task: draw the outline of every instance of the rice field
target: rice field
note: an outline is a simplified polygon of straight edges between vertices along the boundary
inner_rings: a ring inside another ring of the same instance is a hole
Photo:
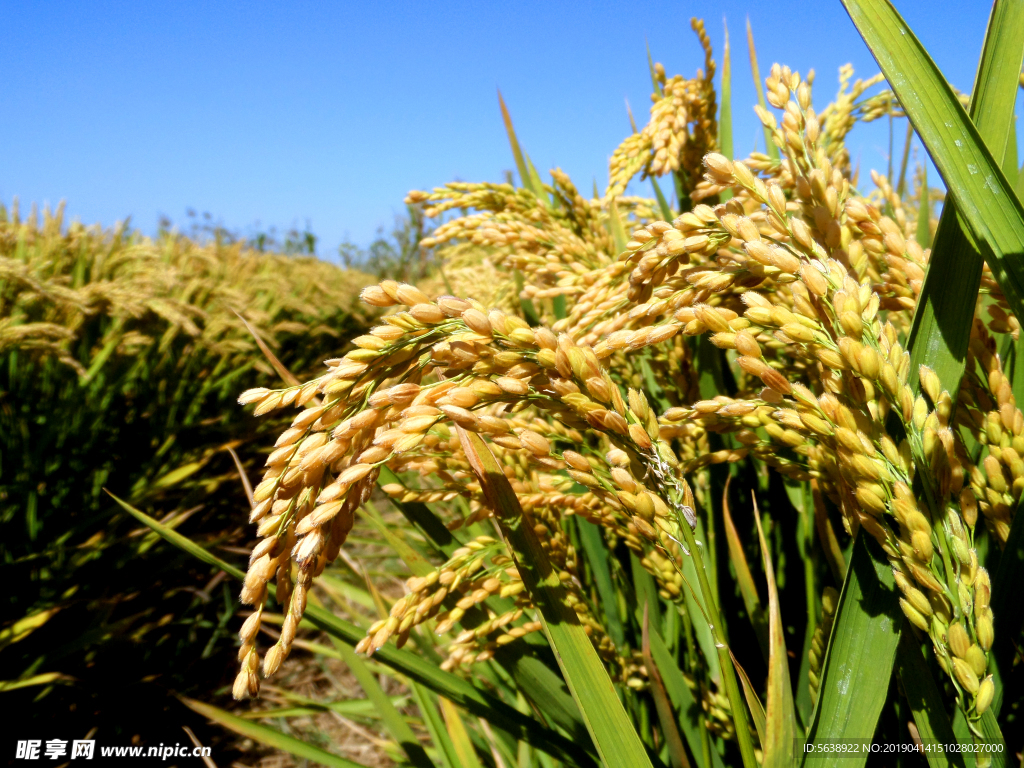
[[[517,173],[504,183],[456,181],[408,194],[426,267],[363,281],[323,263],[134,235],[7,217],[0,232],[0,345],[4,428],[4,524],[26,531],[3,543],[5,560],[32,574],[19,596],[16,640],[47,631],[90,595],[85,569],[114,558],[144,609],[168,578],[223,592],[223,603],[136,615],[124,626],[147,644],[223,664],[230,633],[236,662],[211,679],[188,667],[165,679],[180,717],[196,718],[234,741],[242,765],[705,768],[810,765],[1003,766],[1021,763],[1023,522],[1016,513],[1024,486],[1024,374],[1019,317],[1024,306],[1024,170],[1018,166],[1014,111],[1024,59],[1024,6],[995,2],[972,94],[956,94],[889,0],[843,0],[882,72],[865,77],[843,67],[835,84],[773,63],[760,80],[752,35],[748,42],[766,151],[736,158],[731,134],[733,57],[713,50],[703,21],[690,25],[704,62],[695,73],[673,74],[650,61],[651,113],[610,153],[608,184],[588,194],[558,167],[541,176],[499,103]],[[883,119],[906,141],[902,163],[884,173],[852,165],[848,140],[861,124]],[[17,688],[64,689],[61,666],[22,650]],[[943,185],[908,162],[914,136],[925,146]],[[69,498],[93,505],[54,522]],[[33,429],[67,442],[40,449]],[[100,467],[64,444],[110,458]],[[56,548],[46,531],[74,525]]]

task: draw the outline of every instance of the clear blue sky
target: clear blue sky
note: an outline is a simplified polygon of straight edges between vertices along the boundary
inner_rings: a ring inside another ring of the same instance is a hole
[[[670,74],[692,76],[703,57],[688,22],[693,15],[705,17],[720,62],[724,16],[732,33],[735,152],[745,155],[760,134],[750,106],[755,102],[743,27],[749,13],[763,72],[776,60],[802,72],[817,69],[815,106],[823,107],[834,93],[838,66],[850,61],[863,77],[878,70],[838,0],[602,3],[562,2],[273,3],[257,2],[8,2],[3,3],[4,34],[0,54],[0,200],[55,204],[66,199],[69,217],[109,225],[130,215],[136,226],[153,233],[162,214],[183,225],[187,207],[206,212],[242,233],[309,222],[326,257],[346,238],[364,245],[401,210],[405,192],[454,180],[498,180],[513,164],[497,108],[496,89],[502,88],[522,143],[540,169],[561,166],[585,189],[607,182],[607,158],[629,131],[624,99],[644,123],[650,103],[644,40]],[[973,79],[989,9],[986,1],[897,0],[897,6],[955,86],[967,91]],[[886,169],[887,127],[857,130],[850,143],[863,168]]]

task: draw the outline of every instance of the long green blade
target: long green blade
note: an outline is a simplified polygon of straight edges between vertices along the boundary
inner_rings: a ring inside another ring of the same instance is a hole
[[[672,768],[691,768],[676,719],[672,710],[670,699],[662,677],[651,652],[650,644],[649,607],[645,604],[643,608],[642,631],[642,655],[648,674],[650,690],[655,702],[656,710],[669,755]]]
[[[742,686],[744,697],[748,705],[755,730],[762,747],[767,743],[766,731],[767,727],[767,718],[764,706],[761,702],[746,671],[731,652],[732,662]]]
[[[793,749],[796,732],[796,717],[785,642],[784,631],[773,565],[769,549],[765,539],[757,506],[755,501],[754,512],[768,586],[770,647],[766,717],[763,768],[787,768],[792,765]]]
[[[448,699],[441,697],[439,701],[441,710],[451,742],[461,768],[482,768],[467,730],[456,708]]]
[[[332,768],[362,768],[360,764],[326,751],[293,736],[285,734],[270,727],[238,716],[211,705],[191,699],[182,697],[181,701],[192,710],[238,734],[270,747],[286,752],[296,757]]]
[[[982,257],[959,223],[955,202],[950,201],[944,207],[908,345],[912,352],[911,381],[916,382],[920,365],[925,362],[937,373],[944,388],[955,396],[964,371],[967,349],[983,264]],[[970,116],[988,148],[1001,148],[992,154],[995,162],[1002,162],[1005,146],[1012,132],[1018,75],[1024,50],[1024,7],[1021,3],[1002,0],[993,6],[972,96]],[[924,243],[920,219],[918,242]]]
[[[480,690],[467,681],[440,669],[433,663],[408,651],[385,645],[376,652],[375,659],[451,700],[468,711],[497,725],[518,738],[528,740],[536,747],[564,759],[569,755],[576,764],[592,766],[594,762],[581,751],[580,745],[547,728],[491,695]],[[177,532],[110,494],[115,501],[130,514],[171,543],[202,561],[217,567],[237,580],[244,580],[244,572],[217,557]],[[353,647],[366,635],[362,629],[315,605],[307,605],[305,619],[329,634]]]
[[[764,92],[764,88],[760,73],[752,29],[748,15],[747,20],[747,35],[751,69],[758,96],[759,103],[762,108],[768,110]],[[766,146],[766,154],[775,161],[779,161],[779,150],[772,139],[771,132],[768,127],[762,125]]]
[[[577,522],[580,539],[591,570],[604,613],[609,635],[617,647],[625,643],[624,630],[618,607],[617,594],[611,577],[610,558],[599,527],[578,516]]]
[[[499,103],[502,114],[503,121],[506,129],[511,149],[520,179],[520,186],[535,192],[532,186],[532,180],[523,154],[518,141],[512,122],[510,114],[506,106],[501,93],[499,89],[498,93]]]
[[[413,684],[412,689],[419,708],[423,717],[423,721],[434,744],[441,761],[439,768],[460,768],[459,759],[438,708],[439,703],[437,697],[431,692],[418,684]]]
[[[420,502],[401,502],[389,497],[392,504],[418,529],[437,551],[447,557],[451,556],[454,551],[464,544],[457,534],[450,531],[438,517],[424,504]],[[378,481],[379,485],[395,484],[400,483],[398,476],[388,467],[381,467]]]
[[[826,749],[830,741],[838,738],[869,739],[873,737],[887,694],[903,618],[896,593],[892,571],[879,547],[862,529],[856,539],[822,671],[818,702],[809,732],[808,743],[820,744]],[[811,752],[805,754],[804,764],[816,768],[856,768],[865,764],[868,754],[846,754]],[[806,754],[814,754],[814,760],[806,760]]]
[[[916,727],[922,740],[926,743],[935,742],[943,744],[953,744],[957,742],[952,726],[949,720],[941,693],[924,659],[918,642],[911,632],[901,634],[897,657],[900,679],[910,705]],[[945,768],[951,765],[964,768],[963,756],[951,750],[943,754],[936,751],[924,753],[932,768]]]
[[[1024,54],[1024,14],[1019,3],[1001,2],[995,6],[979,72],[978,104],[971,109],[983,123],[992,117],[994,145],[1001,153],[997,161],[925,49],[888,0],[843,0],[845,7],[875,57],[944,180],[952,203],[1018,317],[1024,314],[1024,210],[1000,168],[1010,117],[1005,111],[1007,71],[1016,77]],[[956,366],[945,370],[945,381],[960,380],[956,369],[963,370],[962,355],[970,325],[961,322],[969,304],[972,317],[974,299],[969,285],[960,291],[946,293],[950,287],[971,282],[981,263],[975,259],[970,273],[962,263],[958,281],[944,269],[934,281],[933,297],[922,297],[924,315],[914,324],[920,327],[917,357]],[[944,213],[934,255],[941,260],[939,245],[954,236],[955,222]],[[959,258],[963,251],[949,250],[949,259]],[[927,328],[932,322],[940,326],[937,334]]]
[[[366,693],[368,700],[372,702],[385,727],[404,752],[412,765],[421,768],[430,768],[431,764],[423,748],[405,719],[397,709],[365,662],[352,647],[332,636],[333,642],[349,670]]]
[[[929,190],[927,182],[927,164],[922,164],[922,171],[921,188],[919,192],[919,207],[916,234],[916,240],[923,249],[928,248],[931,244],[930,221],[930,205]]]
[[[768,622],[760,602],[756,585],[747,560],[740,537],[733,520],[726,490],[723,494],[722,513],[729,555],[736,575],[736,580],[749,618],[756,636],[764,659],[767,665],[770,655]]]
[[[697,764],[706,768],[723,768],[723,763],[717,751],[711,750],[711,766],[704,766],[702,759],[701,736],[701,710],[674,657],[655,628],[651,627],[648,635],[651,657],[658,668],[664,685],[673,707],[678,712],[683,735]],[[642,609],[638,609],[635,615],[636,620],[642,625]]]
[[[414,576],[422,577],[434,570],[434,566],[421,555],[403,538],[390,529],[373,506],[369,502],[358,510],[362,517],[379,533],[389,546],[409,568]]]
[[[724,36],[723,58],[721,79],[719,117],[718,124],[718,138],[719,150],[725,157],[732,159],[734,155],[732,124],[731,81],[731,61],[728,28],[723,18]],[[732,198],[732,189],[726,189],[719,195],[722,201]]]
[[[480,436],[457,427],[464,451],[482,486],[507,540],[524,583],[538,608],[548,637],[566,681],[578,705],[603,762],[610,768],[649,768],[651,764],[643,744],[625,711],[606,670],[574,611],[567,603],[565,592],[534,529],[527,521],[517,498],[502,470]]]

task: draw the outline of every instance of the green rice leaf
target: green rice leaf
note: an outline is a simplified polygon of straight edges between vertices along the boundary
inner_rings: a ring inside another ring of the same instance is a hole
[[[410,763],[419,768],[431,768],[431,763],[405,718],[397,709],[365,662],[352,647],[332,636],[332,641],[346,665],[366,694],[367,698],[373,705],[390,735],[405,753]]]
[[[391,502],[424,536],[435,548],[438,552],[448,557],[463,544],[459,535],[448,530],[441,519],[434,514],[427,505],[419,502],[401,502],[389,497]],[[400,480],[394,472],[386,466],[381,466],[378,481],[379,485],[400,484]]]
[[[732,517],[728,499],[728,487],[723,495],[722,511],[729,555],[736,575],[736,579],[746,610],[754,629],[763,657],[767,663],[769,655],[768,623],[761,605],[755,583],[738,533]]]
[[[924,249],[929,247],[931,243],[930,222],[930,203],[929,190],[927,182],[927,164],[922,164],[922,173],[921,186],[919,198],[919,207],[916,231],[916,240],[920,246]]]
[[[538,198],[545,207],[551,207],[552,203],[551,197],[545,188],[542,180],[529,155],[524,153],[525,158],[530,176],[531,186]]]
[[[924,743],[935,742],[943,744],[952,744],[957,742],[952,726],[946,713],[946,707],[940,691],[923,657],[919,643],[911,632],[904,632],[900,638],[897,656],[897,663],[901,681],[912,711],[915,724]],[[931,768],[945,768],[951,765],[964,768],[963,756],[953,751],[944,753],[924,752]]]
[[[971,121],[929,55],[888,0],[844,0],[844,5],[887,78],[950,190],[910,338],[912,351],[911,378],[915,383],[920,362],[928,361],[948,391],[955,397],[963,369],[982,265],[981,256],[988,263],[1015,313],[1021,314],[1024,305],[1024,210],[1000,168],[1016,96],[1017,79],[1024,54],[1024,10],[1020,3],[997,3],[993,8],[970,111],[979,124]],[[989,148],[996,147],[1000,155],[995,158]]]
[[[895,191],[898,197],[902,198],[904,193],[906,182],[906,174],[911,153],[914,132],[913,125],[908,121],[903,153],[901,163],[899,175]]]
[[[975,727],[981,731],[981,739],[976,742],[997,746],[1000,751],[992,754],[992,760],[991,764],[997,768],[1003,768],[1007,765],[1006,754],[1006,743],[991,706],[982,716]],[[958,708],[954,716],[953,729],[957,739],[962,744],[968,744],[975,740],[962,710]]]
[[[608,228],[614,239],[616,249],[619,253],[625,250],[628,239],[617,207],[614,200],[611,200],[609,205]]]
[[[438,755],[441,759],[440,764],[441,768],[461,768],[459,758],[438,708],[438,697],[422,686],[414,683],[411,687],[422,715],[423,721],[434,744]]]
[[[53,672],[48,672],[16,680],[0,680],[0,692],[5,692],[19,689],[29,687],[48,685],[59,682],[72,682],[73,678],[61,673]]]
[[[767,111],[768,106],[765,98],[763,82],[761,78],[751,24],[748,15],[746,26],[752,76],[754,81],[760,106]],[[775,161],[779,161],[779,150],[772,139],[771,132],[766,126],[762,126],[766,147],[766,154]]]
[[[742,686],[744,696],[751,714],[752,720],[760,742],[762,746],[766,744],[767,720],[766,711],[751,682],[745,670],[730,650],[733,665],[737,673]]]
[[[440,696],[440,706],[455,753],[459,761],[460,768],[482,768],[482,767],[466,728],[456,707],[446,698]]]
[[[573,736],[586,739],[586,729],[578,709],[559,674],[542,658],[537,649],[548,651],[546,640],[532,632],[523,639],[531,650],[524,651],[514,647],[502,647],[495,654],[495,660],[513,676],[521,690],[528,692],[531,701],[554,723]],[[400,503],[392,499],[392,503],[410,520],[437,549],[447,557],[464,543],[457,532],[451,532],[427,505],[417,502]],[[487,600],[487,606],[498,615],[512,609],[510,600],[492,597]],[[381,484],[397,483],[400,479],[389,469],[382,466],[379,480]]]
[[[861,529],[857,536],[820,677],[819,697],[808,735],[808,742],[825,744],[836,738],[872,739],[886,699],[903,620],[891,568],[877,543]],[[804,765],[816,768],[856,768],[865,764],[867,754],[845,755],[815,754],[813,761],[804,760]]]
[[[650,648],[649,610],[645,603],[643,608],[642,631],[642,655],[648,674],[652,696],[654,698],[656,710],[671,762],[672,768],[690,768],[690,764],[675,717],[672,711],[670,700],[659,670],[653,659]]]
[[[727,24],[723,18],[724,38],[724,45],[723,49],[718,127],[718,138],[719,150],[723,155],[731,160],[734,156],[732,124],[731,75],[731,61],[728,30]],[[720,199],[724,202],[732,197],[732,188],[726,188],[720,195]]]
[[[180,697],[181,701],[192,710],[234,732],[262,744],[282,751],[304,760],[308,760],[332,768],[361,768],[360,764],[326,751],[265,725],[248,720],[211,705],[192,699]]]
[[[664,92],[656,76],[655,65],[652,56],[649,44],[649,41],[645,41],[646,45],[647,58],[652,86],[656,94],[660,97],[664,97]]]
[[[478,435],[457,427],[462,446],[506,537],[524,583],[538,608],[548,637],[566,681],[579,707],[602,760],[611,768],[645,767],[652,765],[645,749],[628,716],[602,663],[574,611],[566,602],[564,590],[532,526],[527,524],[520,504],[506,477],[483,441]]]
[[[616,646],[621,646],[625,643],[624,629],[619,613],[618,596],[611,578],[609,551],[604,542],[600,528],[581,517],[576,517],[578,530],[583,549],[589,563],[601,603],[609,635]]]
[[[532,187],[532,181],[530,173],[516,135],[508,109],[499,90],[498,95],[499,103],[509,142],[519,176],[520,180],[520,186],[535,192]]]
[[[667,199],[655,177],[651,175],[650,179],[659,207],[659,211],[663,220],[670,222],[675,218]]]
[[[796,718],[780,607],[771,554],[764,536],[757,504],[754,500],[754,513],[768,586],[770,649],[765,737],[762,743],[764,751],[763,768],[788,768],[792,765],[794,740],[796,735]]]
[[[677,711],[683,735],[698,766],[705,768],[702,758],[702,746],[701,731],[703,723],[701,709],[685,680],[676,660],[655,628],[651,626],[648,636],[648,640],[651,656],[660,673],[663,684],[673,707]],[[711,768],[723,768],[723,763],[717,751],[711,750]],[[638,609],[636,619],[642,625],[642,612]]]

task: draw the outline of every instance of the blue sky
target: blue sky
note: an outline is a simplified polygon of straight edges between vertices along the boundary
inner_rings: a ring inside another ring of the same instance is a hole
[[[629,131],[625,99],[644,123],[651,100],[644,41],[670,74],[693,75],[703,58],[688,21],[694,15],[705,18],[720,62],[725,17],[732,36],[735,152],[746,155],[760,135],[750,106],[755,102],[743,27],[749,14],[763,72],[775,61],[817,72],[815,105],[822,108],[834,95],[838,66],[849,61],[863,77],[878,70],[838,1],[577,3],[573,2],[290,3],[84,2],[3,2],[4,42],[0,49],[0,202],[18,196],[23,207],[66,200],[69,217],[109,225],[130,215],[135,226],[152,233],[161,214],[184,225],[186,208],[209,212],[226,226],[244,232],[309,224],[320,239],[319,254],[330,257],[344,238],[364,245],[400,211],[405,192],[454,180],[498,180],[513,164],[497,108],[496,89],[501,87],[523,144],[540,170],[560,166],[584,189],[607,182],[607,158]],[[987,2],[897,0],[896,5],[955,87],[970,89],[987,19]],[[864,170],[886,168],[887,126],[878,123],[851,136],[851,151]]]

